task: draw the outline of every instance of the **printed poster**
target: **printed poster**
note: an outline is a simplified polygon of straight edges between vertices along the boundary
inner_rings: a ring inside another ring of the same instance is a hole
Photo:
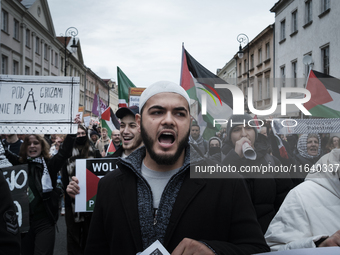
[[[79,181],[80,193],[75,198],[75,212],[92,212],[95,204],[99,180],[103,177],[108,173],[116,169],[118,165],[116,165],[118,158],[102,158],[98,159],[76,159],[76,175]]]

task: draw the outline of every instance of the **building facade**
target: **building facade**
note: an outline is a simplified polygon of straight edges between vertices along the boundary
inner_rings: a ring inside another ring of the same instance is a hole
[[[274,24],[267,27],[262,31],[252,40],[243,47],[243,56],[241,59],[239,55],[235,55],[237,72],[237,86],[242,90],[245,97],[245,105],[247,110],[248,101],[247,103],[248,97],[252,98],[253,107],[258,110],[265,110],[271,108],[272,104],[273,71],[274,57]],[[248,88],[252,88],[252,93],[249,95],[250,90]]]
[[[304,1],[294,0],[280,0],[272,7],[270,11],[275,13],[275,87],[277,87],[279,100],[281,96],[280,91],[282,87],[296,87],[305,88],[309,72],[310,68],[311,69],[340,78],[340,70],[339,66],[340,56],[340,43],[338,29],[340,25],[340,2],[335,0],[308,0]],[[296,107],[287,110],[288,116],[299,116],[300,112]],[[301,98],[305,95],[294,93],[288,93],[287,98]]]
[[[68,76],[79,77],[80,81],[79,106],[84,106],[84,113],[91,113],[95,89],[98,85],[100,97],[107,105],[109,100],[108,97],[110,93],[109,85],[100,78],[89,68],[85,66],[82,54],[80,40],[66,35],[61,37],[56,37],[54,27],[47,0],[4,0],[0,1],[1,13],[1,26],[0,45],[1,67],[1,74],[16,75],[58,76]],[[111,101],[112,105],[118,105],[118,97],[113,96]]]

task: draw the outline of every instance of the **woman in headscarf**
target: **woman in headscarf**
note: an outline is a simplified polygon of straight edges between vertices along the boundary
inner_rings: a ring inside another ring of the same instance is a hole
[[[55,239],[55,227],[58,217],[59,211],[59,200],[61,196],[61,190],[56,187],[57,173],[70,155],[72,144],[72,139],[69,135],[64,141],[63,146],[56,155],[50,158],[49,150],[49,146],[43,137],[35,133],[30,135],[26,135],[20,149],[19,157],[6,150],[5,154],[8,159],[13,165],[28,164],[28,194],[29,204],[30,228],[27,234],[22,238],[21,251],[21,255],[30,254],[40,254],[53,255]]]
[[[294,153],[295,165],[295,173],[290,177],[293,177],[294,187],[304,181],[304,179],[308,173],[310,168],[318,161],[321,156],[321,140],[319,134],[304,134],[300,136],[297,144],[297,148]]]

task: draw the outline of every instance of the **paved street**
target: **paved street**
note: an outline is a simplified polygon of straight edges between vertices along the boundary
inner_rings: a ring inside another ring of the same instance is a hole
[[[57,223],[59,231],[60,232],[56,232],[56,240],[55,244],[54,255],[65,255],[67,254],[66,247],[66,229],[65,218],[64,216],[60,216]]]

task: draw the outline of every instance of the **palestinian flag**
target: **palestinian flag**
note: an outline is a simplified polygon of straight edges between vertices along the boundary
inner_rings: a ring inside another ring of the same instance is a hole
[[[124,107],[128,107],[129,95],[129,88],[132,87],[136,87],[130,80],[117,65],[117,72],[118,90],[119,104],[118,106],[119,108]]]
[[[202,136],[206,139],[208,139],[216,135],[216,132],[220,130],[220,124],[214,125],[214,119],[228,120],[232,113],[233,98],[231,92],[227,89],[215,89],[215,84],[227,84],[227,82],[223,80],[208,70],[198,62],[187,52],[183,45],[182,52],[182,58],[181,79],[180,84],[186,91],[191,99],[198,102],[198,116],[197,121],[200,127]],[[206,98],[207,105],[206,114],[202,114],[202,98]]]
[[[288,159],[288,154],[285,147],[282,142],[281,138],[277,135],[275,128],[272,128],[275,139],[277,145],[279,150],[280,156],[283,158]]]
[[[102,178],[108,173],[116,169],[117,167],[117,158],[103,158],[99,159],[76,159],[76,175],[79,181],[80,193],[76,196],[75,201],[75,212],[92,212],[95,206],[98,184],[101,178]]]
[[[102,114],[100,119],[101,125],[102,128],[106,128],[108,132],[108,137],[111,138],[111,135],[112,131],[120,128],[120,124],[119,124],[118,120],[110,107],[108,107]]]
[[[106,157],[108,155],[112,155],[116,150],[116,149],[114,145],[112,140],[111,139],[108,147],[108,148],[106,152]]]
[[[308,79],[306,87],[311,93],[311,98],[308,102],[304,104],[304,107],[311,113],[313,117],[336,118],[340,118],[340,80],[328,75],[316,71],[311,69]]]

